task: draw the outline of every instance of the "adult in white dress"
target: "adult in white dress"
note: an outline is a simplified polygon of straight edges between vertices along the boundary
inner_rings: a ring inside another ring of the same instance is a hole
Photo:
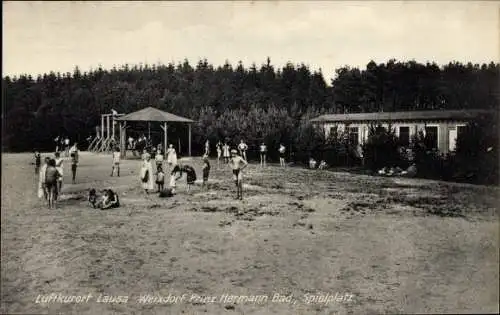
[[[167,162],[170,167],[176,165],[177,165],[177,155],[175,149],[174,149],[172,144],[170,144],[168,149],[167,150]]]
[[[142,187],[145,191],[147,193],[154,190],[154,177],[153,168],[150,155],[146,153],[144,156],[140,173],[140,179],[142,183]]]

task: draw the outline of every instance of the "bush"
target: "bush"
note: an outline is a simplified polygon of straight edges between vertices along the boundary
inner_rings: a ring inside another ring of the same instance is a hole
[[[391,126],[387,129],[380,125],[376,126],[372,124],[369,128],[369,134],[366,143],[362,146],[365,165],[369,170],[375,171],[385,167],[403,166],[403,165],[399,150],[399,140],[395,134],[395,132]]]
[[[445,162],[445,158],[435,149],[431,147],[430,143],[430,139],[425,135],[423,131],[419,131],[418,134],[414,135],[411,142],[411,148],[414,158],[413,162],[417,165],[417,176],[420,177],[434,179],[445,179],[445,173],[443,169]]]
[[[499,154],[498,121],[496,115],[491,115],[478,118],[467,125],[464,131],[457,140],[456,149],[452,158],[454,165],[453,179],[461,181],[465,181],[478,184],[499,184]]]

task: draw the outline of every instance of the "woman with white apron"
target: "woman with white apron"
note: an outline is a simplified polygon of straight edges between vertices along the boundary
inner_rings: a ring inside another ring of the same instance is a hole
[[[142,188],[145,190],[146,194],[147,194],[154,189],[154,180],[153,167],[151,162],[151,158],[149,154],[145,154],[141,169],[140,176],[140,177],[142,184]]]
[[[172,144],[170,144],[168,149],[167,150],[167,162],[170,167],[177,165],[177,155],[175,149],[174,149]]]

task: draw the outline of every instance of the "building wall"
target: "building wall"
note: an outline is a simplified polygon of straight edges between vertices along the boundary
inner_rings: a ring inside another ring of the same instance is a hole
[[[410,139],[420,131],[425,132],[425,126],[437,126],[437,145],[440,152],[445,154],[453,150],[456,139],[456,130],[458,126],[463,126],[468,123],[465,121],[428,121],[424,122],[420,121],[410,122],[392,122],[391,126],[396,132],[397,136],[399,136],[399,127],[409,127]],[[361,145],[367,140],[370,123],[355,122],[351,123],[339,122],[328,122],[323,124],[323,129],[327,137],[329,136],[331,129],[336,127],[339,133],[344,131],[351,127],[358,127],[358,141]],[[388,128],[389,124],[388,122],[380,122],[383,127]]]

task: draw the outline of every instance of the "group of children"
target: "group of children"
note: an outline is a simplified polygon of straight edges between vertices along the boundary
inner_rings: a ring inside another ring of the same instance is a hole
[[[170,169],[169,187],[165,189],[166,174],[164,168],[165,161],[162,153],[159,149],[155,155],[156,173],[154,173],[150,154],[145,151],[142,156],[142,164],[140,177],[144,191],[148,194],[154,190],[154,184],[156,184],[156,192],[162,197],[169,197],[176,193],[177,182],[186,173],[187,191],[189,193],[197,178],[195,169],[189,165],[178,163],[175,150],[170,143],[166,153],[167,157],[166,163]],[[39,176],[39,198],[45,198],[48,202],[49,208],[55,208],[58,196],[62,188],[63,178],[63,160],[59,152],[55,153],[54,158],[45,157],[45,165],[41,165],[42,159],[39,152],[35,152],[35,169]],[[219,142],[216,147],[218,165],[223,151],[227,163],[231,168],[237,193],[236,199],[243,199],[243,169],[248,165],[246,153],[248,147],[242,139],[237,149],[229,149],[229,145]],[[90,189],[89,200],[94,207],[105,209],[119,206],[118,195],[111,190],[107,189],[102,191],[102,197],[98,202],[95,190]],[[202,174],[203,178],[202,187],[206,189],[211,167],[208,157],[209,153],[209,145],[207,141],[203,158]],[[117,147],[112,154],[112,167],[110,176],[120,176],[121,151]],[[78,150],[76,144],[69,150],[71,158],[72,183],[75,183],[78,160]],[[260,147],[261,166],[266,166],[267,147],[263,142]],[[280,165],[285,166],[285,147],[281,144],[279,149],[280,157]]]
[[[216,145],[217,159],[217,166],[221,165],[220,164],[220,159],[223,158],[225,163],[229,164],[232,156],[231,152],[230,147],[226,141],[223,145],[220,140]],[[267,154],[268,150],[266,145],[263,141],[259,147],[260,159],[260,166],[265,168],[267,161]],[[247,157],[248,145],[242,139],[237,147],[238,150],[236,151],[240,157],[247,161]],[[286,165],[285,159],[286,157],[286,147],[281,143],[278,150],[280,159],[280,166],[285,167]],[[205,155],[209,155],[209,141],[207,140],[205,144]]]
[[[309,168],[314,169],[315,169],[317,164],[316,160],[313,160],[315,159],[311,157],[309,160]],[[328,166],[325,160],[321,160],[319,165],[318,168],[318,169],[322,170],[327,168]]]
[[[170,155],[166,162],[171,169],[170,174],[169,188],[166,192],[164,188],[166,175],[164,169],[164,162],[162,152],[157,152],[155,156],[156,171],[154,179],[154,182],[157,186],[157,193],[159,193],[163,196],[171,195],[175,194],[176,184],[178,180],[182,177],[184,173],[186,174],[187,186],[188,193],[197,179],[196,172],[192,166],[188,165],[183,165],[177,162],[177,158]],[[151,161],[151,157],[148,153],[144,152],[140,176],[142,186],[146,193],[148,193],[154,190],[153,177],[153,167]],[[206,154],[203,158],[203,182],[202,187],[206,187],[210,170],[210,164]],[[168,149],[173,149],[172,147]]]
[[[146,151],[143,155],[143,159],[140,176],[142,187],[147,195],[154,190],[154,183],[156,183],[157,188],[155,193],[159,193],[160,197],[172,197],[176,192],[177,184],[178,180],[182,178],[186,173],[187,192],[189,193],[197,178],[195,169],[191,166],[186,164],[177,163],[177,161],[167,160],[168,167],[171,168],[170,174],[169,187],[165,189],[166,173],[165,175],[163,158],[161,152],[158,152],[155,157],[156,171],[153,178],[153,166],[151,161],[151,157]],[[233,174],[233,179],[236,187],[237,193],[236,199],[243,199],[242,175],[242,171],[248,164],[245,158],[238,154],[237,150],[234,149],[230,151],[231,157],[228,162],[231,167]],[[207,184],[211,168],[207,153],[206,151],[203,157],[202,178],[202,188],[207,188]]]
[[[106,189],[102,190],[102,195],[100,196],[97,195],[97,191],[94,189],[90,189],[89,192],[88,200],[90,204],[94,209],[99,208],[102,210],[116,208],[120,206],[118,194],[116,194],[112,189]]]

